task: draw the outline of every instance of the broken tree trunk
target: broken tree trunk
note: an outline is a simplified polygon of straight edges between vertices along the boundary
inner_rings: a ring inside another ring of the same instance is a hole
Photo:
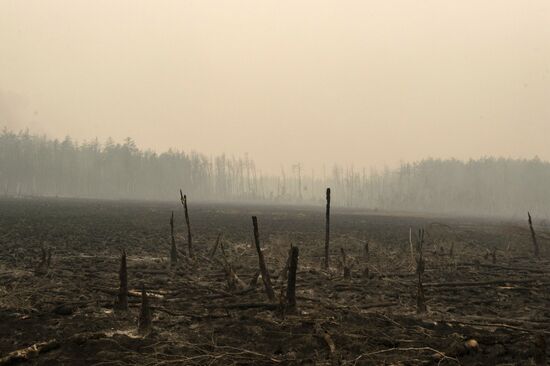
[[[191,257],[193,256],[192,239],[192,238],[189,215],[188,211],[187,200],[186,195],[183,195],[181,188],[180,191],[180,197],[182,204],[184,208],[185,218],[187,228],[188,248],[189,256]]]
[[[298,261],[299,250],[296,246],[291,248],[289,264],[288,279],[286,299],[287,299],[287,309],[294,309],[296,306],[296,296],[295,292],[296,286],[296,276]]]
[[[174,266],[176,265],[178,261],[178,257],[175,239],[174,232],[174,215],[173,210],[171,216],[170,220],[171,240],[171,248],[170,255],[171,265]]]
[[[532,220],[532,218],[529,212],[528,213],[528,221],[532,239],[534,248],[534,253],[535,257],[539,257],[540,253],[539,245],[538,244],[535,231],[533,227]]]
[[[144,284],[142,284],[142,295],[141,293],[142,301],[140,315],[138,319],[138,331],[140,334],[144,334],[148,333],[151,329],[152,318],[151,314],[151,310],[149,305],[147,293],[146,293]]]
[[[270,301],[275,301],[275,295],[272,286],[267,266],[266,266],[263,254],[260,247],[259,232],[257,218],[256,216],[252,216],[253,227],[254,231],[254,237],[256,249],[258,253],[259,261],[259,266],[262,277],[267,295]]]
[[[128,311],[128,291],[127,270],[126,253],[124,249],[121,255],[120,267],[119,272],[119,279],[120,283],[119,290],[115,305],[116,310],[124,311]]]
[[[326,270],[330,269],[329,268],[329,252],[330,230],[330,209],[331,189],[327,187],[326,192],[326,211],[325,234],[325,258],[324,265]]]

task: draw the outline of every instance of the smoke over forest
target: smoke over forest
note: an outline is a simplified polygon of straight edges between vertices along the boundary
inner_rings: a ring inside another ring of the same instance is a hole
[[[485,158],[469,161],[430,159],[402,164],[398,169],[378,171],[372,169],[340,166],[336,165],[316,174],[299,163],[282,168],[279,175],[264,174],[251,157],[206,156],[200,153],[171,150],[161,153],[140,149],[130,137],[120,144],[110,139],[103,143],[96,140],[79,143],[68,137],[61,141],[33,134],[26,131],[17,133],[4,129],[0,137],[0,185],[2,194],[8,196],[46,196],[150,200],[174,200],[180,187],[194,200],[254,202],[296,204],[317,204],[322,201],[325,187],[332,187],[334,205],[339,206],[382,210],[460,214],[522,216],[529,210],[545,214],[545,208],[550,206],[550,164],[537,158],[527,160],[496,158]]]

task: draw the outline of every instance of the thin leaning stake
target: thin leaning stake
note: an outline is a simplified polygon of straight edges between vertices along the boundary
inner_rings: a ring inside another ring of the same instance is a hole
[[[534,230],[532,222],[532,218],[529,212],[528,213],[528,221],[532,239],[534,248],[534,253],[535,257],[539,257],[540,253],[540,251],[538,243],[536,236],[535,230]]]
[[[215,244],[209,256],[209,257],[211,260],[214,256],[220,243],[220,238],[221,240],[222,233],[219,233],[216,240]]]
[[[275,295],[272,287],[268,269],[265,263],[264,257],[260,247],[259,232],[257,218],[256,216],[252,216],[253,227],[254,231],[254,236],[255,244],[259,259],[259,265],[267,296],[271,302],[275,301]]]

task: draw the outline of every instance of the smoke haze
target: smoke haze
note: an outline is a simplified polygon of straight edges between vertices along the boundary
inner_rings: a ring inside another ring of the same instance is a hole
[[[163,151],[171,147],[199,151],[207,155],[227,154],[241,156],[248,153],[265,172],[279,173],[281,164],[300,162],[318,171],[335,163],[365,167],[398,166],[399,161],[412,161],[430,157],[467,159],[471,157],[496,156],[550,159],[550,146],[546,137],[550,121],[550,3],[544,0],[500,1],[253,1],[14,1],[0,0],[0,124],[15,130],[29,126],[32,131],[59,138],[69,135],[79,140],[133,137],[141,147]]]

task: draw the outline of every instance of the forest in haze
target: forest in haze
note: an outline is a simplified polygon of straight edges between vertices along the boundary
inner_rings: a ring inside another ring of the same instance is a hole
[[[138,148],[131,138],[119,143],[110,139],[102,143],[97,140],[79,143],[68,137],[61,141],[23,131],[17,133],[4,129],[0,136],[0,192],[6,196],[49,196],[118,199],[172,200],[178,197],[180,187],[194,200],[311,204],[318,204],[324,200],[324,188],[332,187],[334,205],[380,210],[485,215],[524,216],[527,209],[544,217],[550,204],[550,163],[535,158],[528,160],[496,158],[484,158],[470,161],[428,159],[417,162],[401,164],[400,168],[377,171],[372,169],[337,166],[317,174],[298,163],[282,169],[278,176],[263,173],[249,157],[208,156],[194,152],[188,153],[176,150],[159,153]]]

